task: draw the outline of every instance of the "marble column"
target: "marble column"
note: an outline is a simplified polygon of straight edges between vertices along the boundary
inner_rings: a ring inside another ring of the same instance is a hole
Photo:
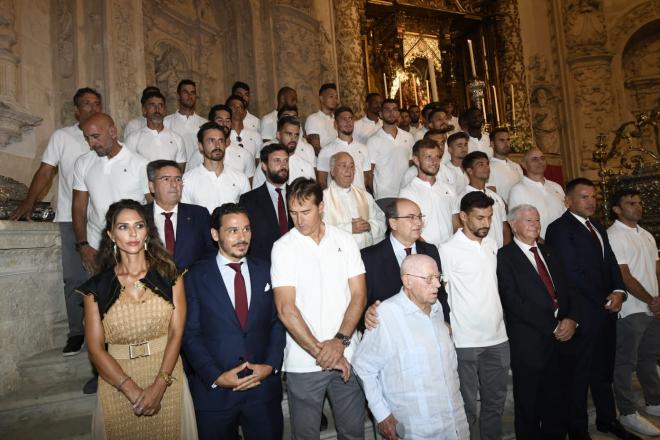
[[[341,103],[352,108],[356,114],[362,114],[366,92],[366,86],[364,66],[364,55],[360,29],[360,13],[358,0],[334,0],[334,21],[336,41],[338,72],[338,85]]]

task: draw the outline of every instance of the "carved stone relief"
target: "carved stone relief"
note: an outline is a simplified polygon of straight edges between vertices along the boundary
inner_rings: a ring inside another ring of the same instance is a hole
[[[335,26],[338,75],[340,97],[342,104],[351,107],[356,114],[362,114],[366,93],[366,88],[364,66],[364,56],[360,28],[360,18],[358,6],[358,2],[354,0],[335,0],[334,4]],[[327,69],[322,64],[322,76]],[[328,76],[334,76],[334,71]]]
[[[75,28],[74,7],[74,0],[59,0],[54,3],[54,15],[51,22],[54,28],[54,34],[56,38],[55,56],[53,57],[55,74],[56,88],[56,99],[58,111],[57,116],[59,125],[70,125],[74,122],[72,97],[76,89],[75,67],[76,57],[74,37]]]
[[[554,73],[546,61],[544,56],[538,54],[530,58],[529,65],[531,98],[530,102],[532,115],[532,127],[536,144],[543,152],[551,154],[560,154],[562,118],[560,118],[559,105],[561,99]]]
[[[568,48],[575,55],[582,55],[591,54],[595,51],[602,51],[603,48],[607,41],[607,36],[604,18],[602,12],[602,0],[570,0],[566,2],[565,21],[566,44]]]
[[[167,98],[168,109],[168,113],[175,112],[177,100],[176,87],[181,79],[190,77],[190,68],[188,62],[180,49],[170,42],[161,42],[156,45],[154,52],[154,74],[155,84]]]

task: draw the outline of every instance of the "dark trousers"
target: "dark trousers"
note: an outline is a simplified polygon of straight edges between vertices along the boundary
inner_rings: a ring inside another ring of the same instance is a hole
[[[585,435],[588,431],[587,397],[590,390],[596,413],[596,426],[610,426],[616,419],[616,410],[612,386],[616,344],[616,314],[610,314],[606,316],[587,316],[582,321],[586,323],[580,326],[580,334],[575,338],[576,350],[576,362],[571,395],[573,402],[571,410],[570,432],[575,435]]]
[[[222,411],[196,411],[197,426],[200,440],[239,440],[238,429],[240,425],[242,433],[242,438],[246,440],[281,440],[283,433],[283,417],[280,399],[274,399],[268,402],[250,403],[244,403]]]

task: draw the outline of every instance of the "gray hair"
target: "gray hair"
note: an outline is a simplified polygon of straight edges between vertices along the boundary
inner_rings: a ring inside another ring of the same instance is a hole
[[[341,151],[336,153],[331,156],[329,164],[329,168],[331,169],[334,167],[337,160],[340,155],[345,154],[349,156],[354,161],[352,156],[347,152],[345,151]]]
[[[522,213],[530,210],[534,210],[538,212],[538,209],[534,206],[530,204],[520,204],[510,209],[507,215],[507,221],[510,223],[515,222]]]

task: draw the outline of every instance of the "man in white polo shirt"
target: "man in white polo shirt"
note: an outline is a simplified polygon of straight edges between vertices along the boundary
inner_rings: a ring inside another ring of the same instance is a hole
[[[332,142],[337,136],[337,132],[334,125],[334,110],[337,108],[339,100],[335,83],[327,83],[320,86],[319,93],[320,110],[308,116],[305,122],[305,130],[308,141],[313,147],[317,156],[321,149]]]
[[[76,242],[75,248],[79,252],[82,263],[87,272],[94,273],[96,268],[94,259],[100,243],[102,232],[106,225],[105,217],[108,207],[113,203],[123,199],[132,199],[142,203],[151,200],[146,171],[147,160],[141,156],[124,147],[117,139],[117,130],[111,117],[103,113],[97,113],[90,117],[81,125],[85,139],[92,150],[79,157],[75,162],[73,179],[72,219]]]
[[[564,202],[565,196],[564,192],[561,186],[555,182],[549,180],[544,177],[546,166],[546,162],[543,152],[537,148],[532,148],[524,155],[523,164],[527,173],[517,184],[512,187],[509,193],[508,203],[508,207],[511,208],[521,204],[529,204],[536,207],[541,217],[541,238],[545,238],[546,230],[550,223],[557,219],[567,210]]]
[[[158,160],[171,160],[177,162],[182,170],[185,169],[187,158],[183,140],[179,135],[171,130],[166,128],[163,123],[166,106],[165,98],[160,91],[150,91],[143,96],[141,101],[143,114],[147,122],[146,126],[133,132],[125,138],[125,147],[140,155],[149,161]]]
[[[297,107],[297,92],[292,87],[285,86],[280,89],[277,94],[277,108],[271,112],[262,117],[261,122],[260,134],[263,141],[274,140],[277,131],[278,111],[285,106],[290,107]]]
[[[499,127],[494,129],[490,135],[491,145],[493,149],[493,156],[490,160],[490,176],[488,186],[493,186],[498,195],[506,202],[508,199],[511,188],[521,180],[523,176],[522,166],[508,158],[511,151],[511,142],[508,129],[504,127]]]
[[[366,115],[354,123],[353,137],[361,144],[366,145],[368,138],[377,132],[382,127],[383,123],[380,116],[383,100],[379,93],[369,93],[366,98]]]
[[[252,158],[256,165],[259,154],[262,147],[262,143],[261,136],[259,132],[244,125],[244,116],[246,113],[246,105],[244,100],[238,95],[232,95],[226,99],[225,103],[231,110],[231,118],[232,127],[230,135],[231,145],[240,147],[252,155]]]
[[[187,168],[192,169],[196,167],[200,164],[202,159],[198,154],[196,135],[201,125],[207,120],[195,113],[197,98],[195,82],[189,79],[182,79],[177,86],[177,91],[179,107],[176,112],[165,117],[164,122],[164,126],[178,134],[183,138],[184,144],[186,150]]]
[[[126,125],[124,129],[123,136],[125,140],[131,133],[147,126],[147,122],[146,118],[142,114],[130,120]],[[148,86],[143,90],[140,102],[141,102],[141,106],[144,100],[146,95],[151,92],[156,91],[160,92],[160,88],[153,86]]]
[[[413,161],[418,170],[417,176],[405,187],[401,191],[399,197],[411,200],[420,207],[422,213],[426,216],[422,231],[422,238],[428,243],[438,246],[450,239],[453,234],[452,219],[452,211],[455,203],[456,195],[450,186],[438,180],[436,176],[441,165],[441,151],[435,142],[427,139],[416,142],[413,148]]]
[[[233,84],[231,92],[232,95],[237,95],[242,98],[245,105],[245,112],[244,117],[242,121],[244,126],[249,129],[260,133],[260,122],[259,118],[255,116],[248,111],[251,96],[250,95],[250,88],[248,84],[244,82],[238,81]]]
[[[484,123],[484,119],[481,110],[475,107],[472,107],[465,112],[464,116],[467,126],[467,132],[469,135],[469,139],[468,148],[469,152],[477,151],[481,151],[487,154],[489,159],[493,156],[493,150],[490,144],[490,138],[482,132],[482,127]]]
[[[399,106],[397,101],[393,99],[385,99],[383,103],[381,113],[384,126],[368,139],[367,147],[372,165],[374,198],[378,200],[385,198],[398,197],[401,181],[409,166],[414,142],[411,134],[398,128],[397,124],[399,116]]]
[[[321,150],[318,156],[317,165],[317,173],[318,181],[324,189],[328,186],[328,174],[330,170],[330,158],[335,154],[339,152],[347,152],[352,156],[355,166],[355,175],[353,183],[356,187],[365,190],[371,187],[371,164],[366,146],[358,141],[354,135],[354,129],[355,125],[353,112],[349,107],[341,106],[335,112],[335,124],[338,134],[338,138],[333,142]]]
[[[450,135],[447,139],[447,150],[450,156],[450,160],[444,163],[437,178],[453,187],[456,194],[460,194],[469,183],[469,179],[465,171],[462,166],[462,161],[468,153],[468,147],[469,135],[464,132],[460,132]]]
[[[356,327],[362,315],[366,301],[365,271],[358,247],[351,234],[323,222],[323,194],[320,185],[311,179],[300,178],[294,181],[287,192],[289,212],[295,227],[275,242],[271,256],[271,277],[278,314],[287,331],[287,339],[283,368],[287,375],[287,390],[293,438],[302,439],[318,438],[324,397],[327,391],[332,405],[337,432],[345,439],[364,439],[365,398],[355,376],[351,374],[350,362],[357,344]]]
[[[54,221],[58,223],[61,239],[61,253],[64,287],[64,293],[69,329],[66,345],[63,350],[63,356],[71,356],[80,353],[84,338],[82,296],[73,291],[88,278],[75,249],[75,240],[71,216],[72,190],[74,167],[76,159],[89,151],[89,146],[85,140],[80,125],[91,116],[101,110],[101,95],[92,88],[80,88],[73,97],[74,115],[78,122],[73,125],[56,130],[51,136],[42,157],[41,165],[35,173],[26,198],[22,203],[10,216],[10,220],[30,219],[34,206],[40,195],[44,193],[56,173],[58,173],[58,184],[56,216]]]
[[[250,181],[255,176],[256,165],[253,157],[246,149],[234,144],[228,139],[231,131],[231,124],[232,110],[227,106],[223,104],[216,104],[209,111],[209,121],[215,122],[225,129],[225,133],[227,140],[227,144],[225,151],[224,164],[229,167],[234,169],[246,175]],[[199,151],[197,154],[203,158],[203,156]]]
[[[237,203],[241,195],[251,190],[247,176],[229,167],[224,166],[226,139],[225,131],[223,127],[214,122],[207,122],[200,127],[197,135],[199,148],[204,158],[202,165],[188,171],[183,176],[184,187],[181,202],[204,206],[211,214],[216,207],[228,202]]]
[[[658,275],[660,271],[656,242],[653,236],[638,224],[643,215],[643,207],[639,191],[632,189],[621,189],[612,196],[612,210],[618,219],[607,230],[610,243],[620,269],[627,290],[631,295],[622,305],[617,323],[617,342],[614,373],[614,391],[621,424],[643,435],[652,436],[660,436],[660,430],[638,413],[636,409],[636,399],[632,387],[632,375],[635,371],[643,391],[646,403],[645,412],[656,417],[660,417],[660,378],[657,368],[657,361],[660,357],[660,302],[658,295]]]
[[[470,429],[473,436],[479,431],[481,439],[502,439],[502,416],[505,406],[510,358],[508,339],[503,318],[503,311],[499,295],[496,271],[498,245],[488,234],[493,213],[493,200],[481,191],[472,191],[462,198],[460,206],[460,218],[462,226],[449,241],[440,246],[439,250],[443,273],[446,279],[452,331],[457,354],[460,388]],[[480,394],[480,414],[477,418],[477,398]]]

